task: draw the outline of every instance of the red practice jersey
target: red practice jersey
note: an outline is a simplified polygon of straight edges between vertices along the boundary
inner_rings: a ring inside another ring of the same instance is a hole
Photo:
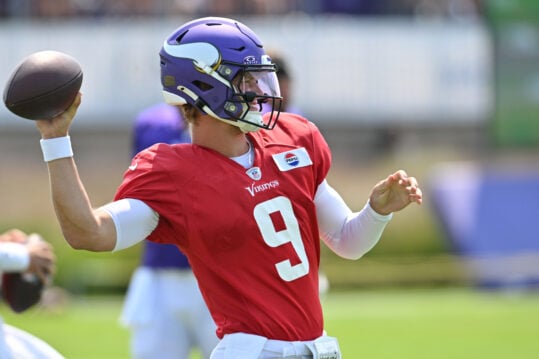
[[[114,199],[131,198],[141,200],[159,213],[159,223],[148,239],[155,242],[175,244],[187,255],[209,309],[217,325],[217,335],[241,332],[259,335],[278,340],[311,340],[321,335],[323,330],[323,318],[318,289],[318,275],[320,251],[320,240],[314,198],[317,187],[326,178],[331,162],[329,147],[314,124],[299,116],[282,113],[277,126],[272,131],[264,130],[247,134],[254,148],[254,166],[248,170],[232,160],[211,149],[191,144],[157,144],[138,154],[127,171]]]

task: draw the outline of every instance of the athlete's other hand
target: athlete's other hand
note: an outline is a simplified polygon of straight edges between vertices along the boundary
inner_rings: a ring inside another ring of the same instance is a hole
[[[422,203],[422,192],[415,177],[409,177],[404,170],[399,170],[376,184],[372,190],[370,198],[370,205],[374,211],[380,214],[385,215],[401,210],[413,202],[420,204]]]

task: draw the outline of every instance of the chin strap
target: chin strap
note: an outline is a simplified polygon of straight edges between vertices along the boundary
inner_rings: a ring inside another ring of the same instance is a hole
[[[251,124],[253,123],[257,123],[261,126],[263,125],[262,114],[261,112],[257,111],[248,111],[244,119],[252,123],[241,121],[237,121],[237,126],[244,132],[254,132],[258,131],[261,127]]]

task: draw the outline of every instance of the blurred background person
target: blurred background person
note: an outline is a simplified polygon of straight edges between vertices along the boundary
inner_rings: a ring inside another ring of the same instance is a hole
[[[191,351],[198,349],[204,358],[209,358],[211,351],[217,343],[216,327],[208,311],[186,257],[173,245],[155,243],[145,240],[140,267],[137,268],[131,279],[120,322],[131,330],[131,353],[133,359],[154,359],[157,352],[160,359],[169,359],[188,358]],[[134,123],[133,146],[133,155],[156,143],[184,143],[190,141],[188,132],[178,108],[163,103],[155,105],[140,112]]]
[[[292,103],[293,80],[289,66],[283,55],[279,51],[275,50],[269,50],[268,54],[276,65],[277,69],[276,73],[278,78],[281,96],[283,97],[281,111],[286,112],[297,114],[303,116],[303,111]],[[262,112],[265,113],[271,111],[271,109],[267,103],[264,103]]]
[[[51,245],[36,234],[29,235],[17,229],[13,229],[0,234],[0,275],[2,275],[2,296],[8,303],[10,308],[18,313],[22,313],[39,302],[43,289],[51,280],[55,267],[55,256]],[[62,355],[43,341],[26,332],[4,323],[0,317],[0,359],[63,359]],[[34,282],[28,279],[26,283],[22,277],[9,278],[3,274],[18,273],[37,277]],[[8,279],[12,284],[7,284]]]

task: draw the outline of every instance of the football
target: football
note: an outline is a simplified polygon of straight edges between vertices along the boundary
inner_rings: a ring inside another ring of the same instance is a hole
[[[22,60],[15,68],[11,74],[5,86],[3,98],[6,107],[13,113],[23,118],[33,120],[50,119],[64,112],[73,102],[81,87],[83,78],[83,72],[79,63],[75,58],[62,52],[48,50],[34,53]]]
[[[2,291],[2,296],[12,310],[17,313],[25,311],[39,302],[41,298],[44,287],[44,283],[35,275],[27,273],[4,273],[2,276],[2,283],[1,287]]]

